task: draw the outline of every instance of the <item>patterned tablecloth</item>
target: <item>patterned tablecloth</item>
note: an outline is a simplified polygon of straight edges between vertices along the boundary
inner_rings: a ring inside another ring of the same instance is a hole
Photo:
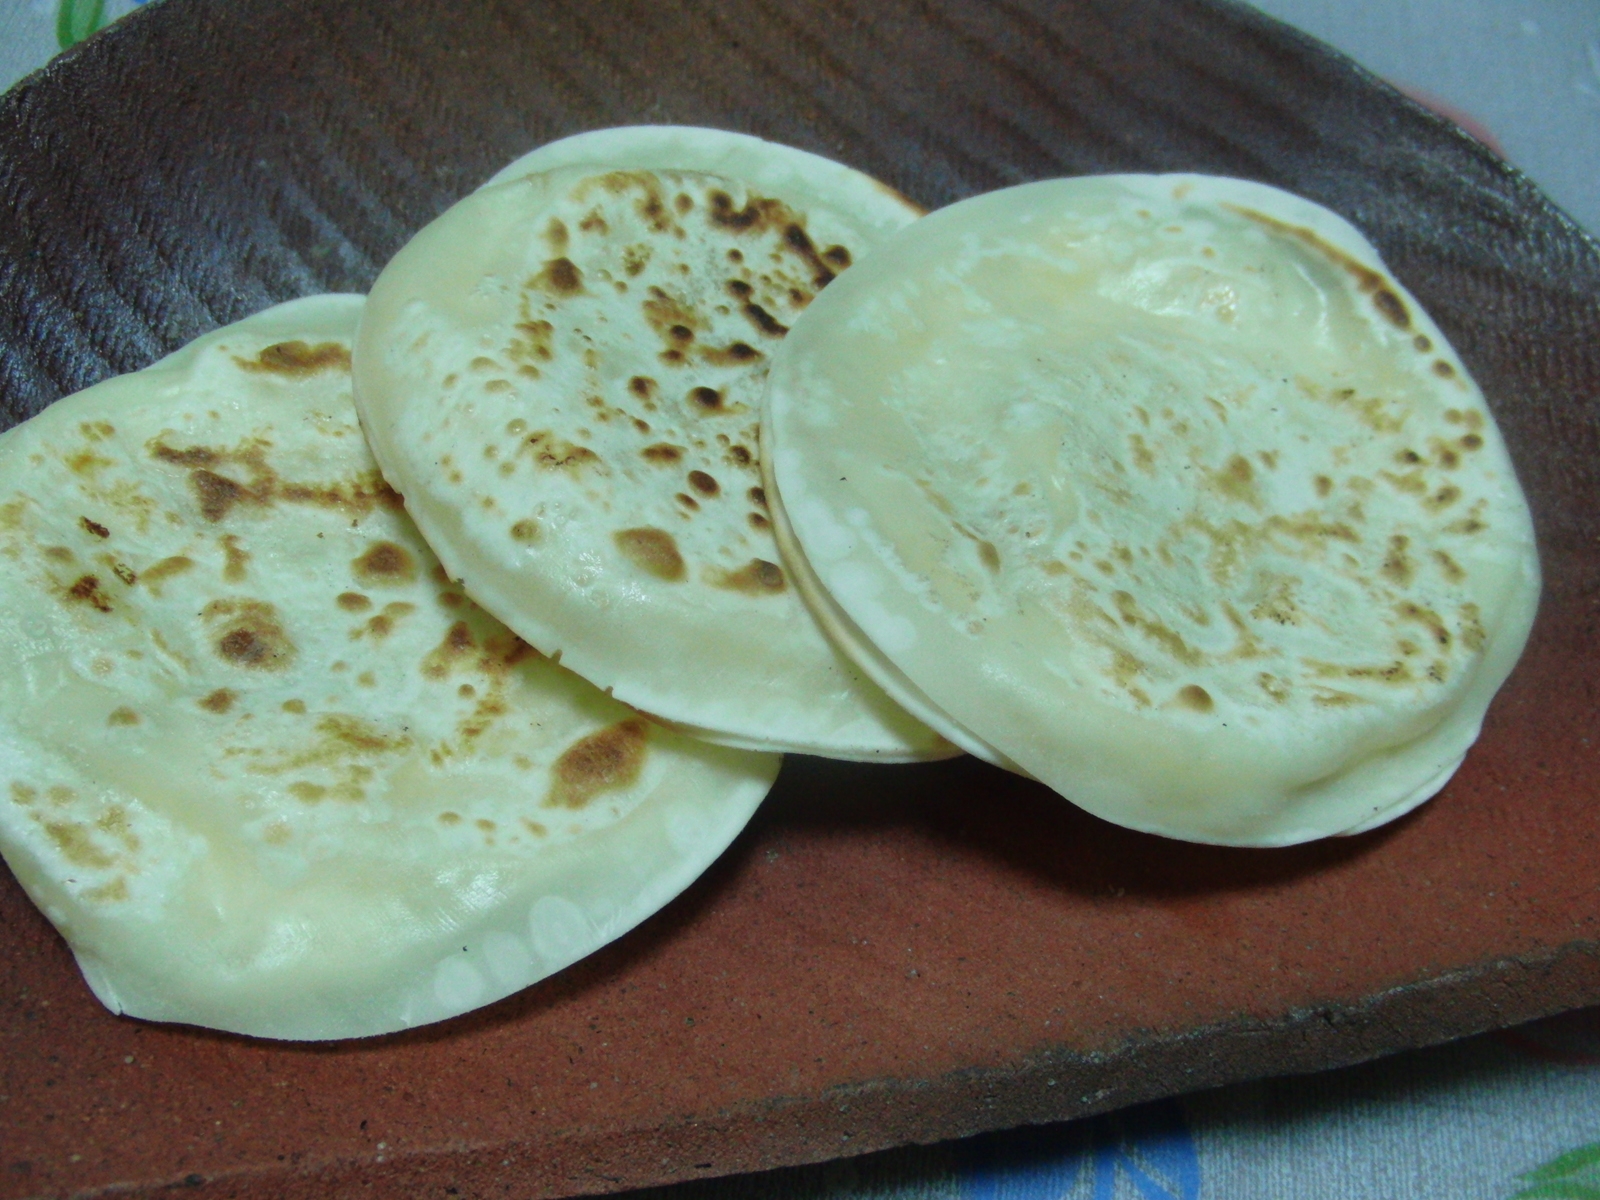
[[[1237,1200],[1600,1200],[1600,1009],[1590,1009],[1515,1029],[1320,1075],[1272,1079],[1150,1104],[1100,1117],[759,1175],[739,1176],[661,1190],[678,1200]],[[1587,228],[1600,228],[1600,0],[1400,0],[1377,7],[1357,0],[1260,0],[1260,7],[1320,35],[1419,93],[1484,120],[1505,150]],[[0,89],[134,8],[144,0],[0,0]],[[1456,41],[1436,37],[1441,15],[1449,17]],[[1460,53],[1462,30],[1477,55]]]

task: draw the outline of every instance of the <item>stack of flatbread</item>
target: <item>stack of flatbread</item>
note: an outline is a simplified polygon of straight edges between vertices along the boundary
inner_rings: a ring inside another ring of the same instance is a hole
[[[0,849],[112,1011],[286,1039],[365,1036],[441,1019],[509,995],[618,937],[679,894],[739,835],[790,752],[893,764],[968,752],[1036,779],[1109,821],[1188,840],[1268,846],[1371,828],[1432,796],[1457,768],[1528,635],[1539,586],[1527,508],[1484,400],[1445,339],[1352,227],[1312,203],[1252,183],[1190,176],[1067,179],[995,192],[930,215],[862,173],[791,148],[718,131],[639,127],[587,134],[535,150],[416,234],[362,297],[313,296],[212,333],[143,371],[96,385],[0,437]]]

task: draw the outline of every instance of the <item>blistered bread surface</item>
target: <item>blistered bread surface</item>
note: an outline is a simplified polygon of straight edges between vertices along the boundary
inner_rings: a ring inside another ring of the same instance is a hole
[[[874,236],[872,226],[821,202],[804,209],[726,178],[697,172],[568,168],[511,179],[468,197],[419,234],[379,276],[355,353],[357,400],[379,459],[455,578],[528,641],[631,704],[717,741],[860,758],[916,758],[949,751],[931,732],[905,714],[836,651],[814,624],[779,559],[760,476],[759,408],[769,357],[817,294],[847,270]],[[911,220],[905,204],[880,191],[876,204]]]
[[[1208,841],[1279,844],[1362,827],[1404,811],[1441,787],[1476,736],[1485,708],[1524,645],[1538,596],[1538,567],[1527,508],[1484,398],[1443,336],[1352,227],[1322,208],[1266,187],[1229,180],[1171,176],[1070,179],[997,192],[941,211],[887,245],[818,300],[774,363],[769,399],[776,498],[830,599],[948,720],[1092,811],[1140,829]]]
[[[549,974],[621,933],[684,888],[744,825],[776,773],[775,757],[705,746],[657,728],[542,656],[471,602],[441,569],[367,451],[350,398],[350,349],[361,298],[339,296],[293,302],[206,337],[151,369],[72,396],[0,438],[0,848],[21,881],[70,942],[91,985],[112,1010],[274,1037],[347,1038],[421,1024],[484,1004]]]

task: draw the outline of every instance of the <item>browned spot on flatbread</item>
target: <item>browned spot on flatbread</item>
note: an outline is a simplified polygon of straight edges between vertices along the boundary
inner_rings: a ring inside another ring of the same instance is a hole
[[[94,842],[87,827],[77,822],[46,822],[45,831],[64,858],[73,865],[93,869],[103,869],[112,866],[115,859],[106,853]]]
[[[132,726],[140,723],[140,717],[136,711],[126,706],[120,706],[112,711],[108,716],[108,724],[112,726]]]
[[[354,592],[342,592],[335,598],[338,606],[346,611],[353,612],[363,611],[371,607],[372,603],[370,598],[360,593]]]
[[[374,543],[351,563],[352,574],[359,584],[369,587],[398,586],[413,582],[417,575],[417,566],[412,554],[403,547],[393,542],[385,540]]]
[[[784,572],[778,564],[763,559],[753,559],[744,566],[732,571],[715,572],[710,579],[714,586],[751,595],[771,595],[783,592],[786,587]]]
[[[83,604],[102,612],[111,612],[114,604],[101,588],[98,576],[86,574],[80,577],[66,589],[65,596],[69,602]]]
[[[583,275],[579,268],[567,257],[559,257],[547,261],[541,271],[527,282],[529,286],[554,296],[564,298],[579,294],[584,291]]]
[[[303,377],[330,369],[349,371],[351,362],[350,349],[338,343],[328,342],[311,345],[301,340],[291,340],[265,347],[254,360],[235,357],[235,362],[246,371],[294,377]]]
[[[680,582],[686,577],[685,564],[675,539],[667,531],[653,527],[638,527],[619,531],[613,534],[614,543],[628,561],[649,575],[667,582]]]
[[[533,456],[535,463],[543,469],[576,471],[601,462],[599,456],[587,447],[568,442],[555,436],[550,430],[530,433],[525,440],[525,446]]]
[[[788,331],[789,327],[781,323],[759,304],[748,302],[741,306],[741,311],[763,335],[774,337],[783,337]]]
[[[421,666],[422,674],[429,679],[443,679],[457,666],[470,660],[476,649],[476,641],[466,621],[456,621],[450,626],[441,642],[423,658]]]
[[[198,701],[199,706],[208,711],[219,715],[227,713],[233,706],[237,698],[237,694],[229,688],[219,688]]]
[[[107,527],[94,521],[86,516],[80,518],[80,526],[87,532],[97,537],[105,539],[110,537],[110,532]]]
[[[762,352],[744,342],[736,341],[725,347],[700,346],[696,348],[697,355],[704,361],[714,366],[738,366],[753,363],[764,358]]]
[[[193,470],[189,479],[195,495],[202,515],[207,521],[218,522],[227,516],[236,504],[244,503],[259,506],[268,502],[267,497],[229,477],[218,474],[206,468]]]
[[[1184,707],[1200,713],[1208,713],[1214,710],[1214,701],[1206,689],[1198,685],[1191,684],[1185,686],[1178,691],[1177,696],[1178,703]]]
[[[247,577],[248,565],[251,556],[241,547],[236,536],[230,534],[223,536],[221,540],[225,555],[225,564],[222,577],[229,582],[241,582]]]
[[[702,497],[714,497],[720,494],[720,487],[715,478],[705,471],[695,470],[688,473],[687,479],[692,489]]]
[[[685,447],[662,442],[645,447],[639,452],[646,461],[662,465],[669,465],[674,464],[681,460],[685,452]]]
[[[545,807],[581,810],[601,793],[628,786],[637,780],[646,757],[648,732],[643,720],[631,719],[611,726],[577,741],[566,750],[553,766],[551,788],[544,801]]]
[[[161,586],[166,580],[190,570],[194,565],[193,560],[181,555],[176,555],[159,560],[145,569],[141,578],[147,589],[157,596],[161,595]]]
[[[201,446],[174,448],[156,439],[148,444],[149,453],[156,461],[191,469],[190,484],[203,517],[214,523],[222,521],[238,506],[262,508],[279,501],[342,510],[361,517],[379,507],[394,511],[403,511],[403,499],[382,478],[376,470],[365,471],[351,479],[333,483],[305,483],[281,480],[267,463],[265,453],[270,443],[253,439],[231,449]],[[247,471],[249,483],[213,468],[231,467]]]
[[[295,656],[296,648],[279,623],[275,607],[261,600],[213,600],[202,612],[202,618],[215,629],[214,647],[219,657],[232,665],[248,669],[274,671],[286,669]]]
[[[1251,209],[1227,203],[1226,208],[1275,232],[1295,238],[1332,261],[1352,276],[1359,291],[1370,296],[1377,312],[1398,329],[1407,331],[1412,325],[1411,316],[1405,304],[1383,276],[1323,239],[1311,229],[1290,224]]]

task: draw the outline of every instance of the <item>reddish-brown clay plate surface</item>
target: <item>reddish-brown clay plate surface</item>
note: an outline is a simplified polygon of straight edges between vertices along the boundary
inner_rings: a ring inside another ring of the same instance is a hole
[[[561,1195],[773,1166],[1078,1114],[1230,1080],[1335,1065],[1600,1000],[1600,655],[1600,256],[1596,246],[1489,152],[1340,59],[1249,11],[1200,0],[772,0],[345,4],[327,0],[166,0],[113,28],[0,99],[0,399],[10,420],[270,302],[316,291],[362,289],[409,233],[518,152],[581,128],[646,121],[712,124],[779,138],[865,168],[930,206],[1019,180],[1086,171],[1176,169],[1240,174],[1297,190],[1337,209],[1365,230],[1458,346],[1496,410],[1535,508],[1549,586],[1533,641],[1463,771],[1436,800],[1399,825],[1360,838],[1271,853],[1205,849],[1124,833],[1084,816],[1033,786],[971,761],[877,770],[793,759],[759,820],[709,876],[655,920],[575,969],[475,1016],[408,1035],[321,1047],[274,1045],[111,1017],[89,997],[61,940],[0,872],[0,1196],[152,1193],[178,1183],[237,1197]]]

